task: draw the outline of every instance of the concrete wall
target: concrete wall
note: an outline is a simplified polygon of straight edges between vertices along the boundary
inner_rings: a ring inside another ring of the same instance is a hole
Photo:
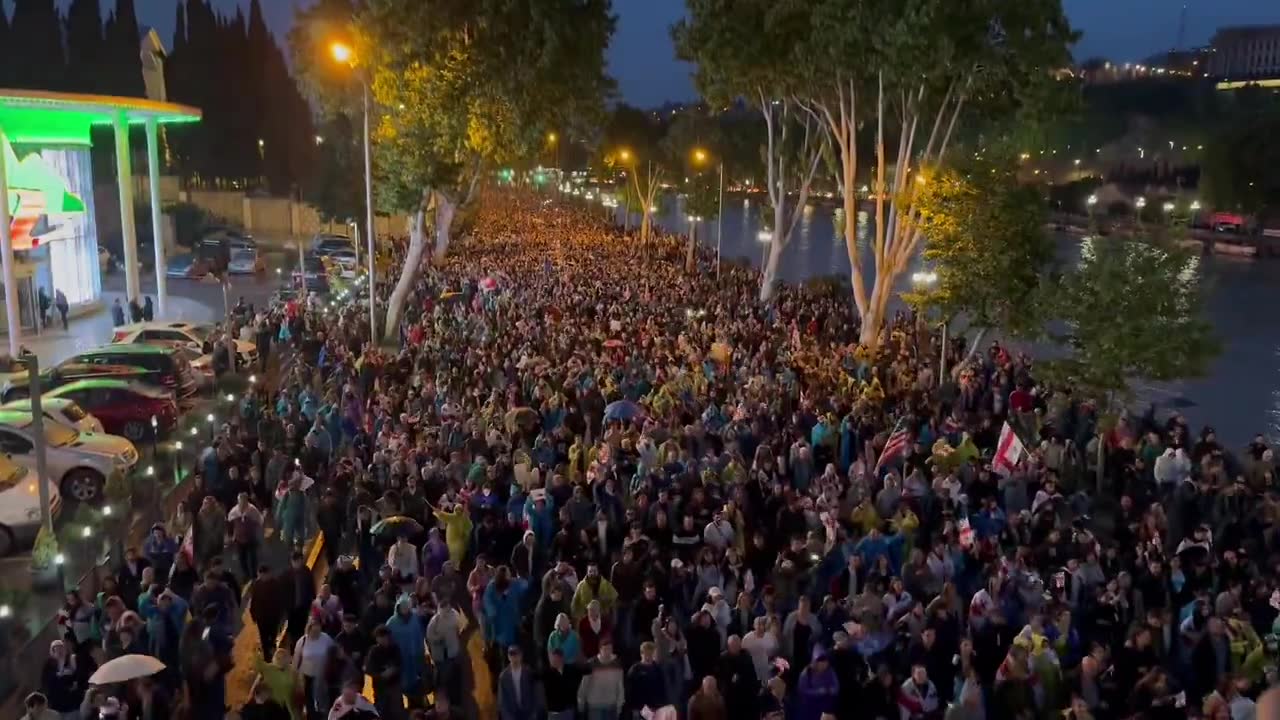
[[[310,236],[320,232],[341,232],[350,234],[350,230],[340,223],[323,223],[315,208],[305,203],[283,198],[249,196],[242,191],[180,190],[178,177],[162,176],[160,186],[161,203],[167,204],[187,200],[226,222],[243,227],[250,232],[284,236]],[[118,238],[120,231],[119,202],[116,184],[102,184],[94,188],[99,235]],[[407,219],[404,215],[375,217],[375,229],[379,237],[406,235]],[[149,202],[149,182],[147,176],[134,176],[135,203],[144,206]]]

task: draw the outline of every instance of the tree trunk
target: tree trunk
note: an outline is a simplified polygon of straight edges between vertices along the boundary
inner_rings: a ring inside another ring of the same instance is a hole
[[[436,192],[434,201],[435,207],[435,244],[434,257],[439,258],[443,257],[447,251],[451,238],[451,228],[457,209],[459,205],[443,193]]]
[[[425,236],[425,206],[428,194],[424,193],[423,202],[413,216],[409,226],[410,242],[400,277],[389,298],[384,328],[384,339],[393,340],[398,336],[400,316],[404,305],[421,269],[421,264],[427,243]]]
[[[975,336],[962,362],[967,362],[977,351],[982,340],[987,332],[987,328],[981,328]]]
[[[640,230],[640,239],[642,244],[648,242],[651,229],[651,219],[648,207],[646,207],[643,212]]]
[[[869,349],[876,350],[880,341],[880,336],[887,313],[887,306],[892,295],[890,279],[878,274],[872,288],[867,307],[861,318],[860,343]]]
[[[692,274],[696,268],[696,223],[690,223],[689,238],[687,244],[685,263],[685,271]]]
[[[770,243],[766,261],[764,266],[759,295],[759,302],[766,303],[771,301],[776,289],[778,269],[782,252],[783,245],[779,230],[775,228],[773,238]]]

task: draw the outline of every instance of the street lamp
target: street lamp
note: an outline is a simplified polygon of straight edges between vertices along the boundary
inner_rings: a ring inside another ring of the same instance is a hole
[[[1141,212],[1146,206],[1147,202],[1144,196],[1138,196],[1135,201],[1135,214],[1137,223],[1141,226]]]
[[[718,280],[720,273],[722,246],[723,208],[724,173],[723,159],[718,164],[719,181],[718,188],[718,202],[719,206],[717,220],[717,238],[716,275]],[[693,155],[694,163],[699,166],[707,160],[707,154],[702,148],[695,148]]]
[[[624,181],[623,202],[624,226],[624,233],[629,232],[629,227],[630,211],[629,204],[626,200],[626,195],[627,191]],[[623,163],[624,167],[628,167],[632,159],[632,154],[628,149],[623,148],[618,151],[617,156],[619,160]]]
[[[357,73],[362,89],[363,113],[363,144],[364,156],[366,217],[367,229],[366,233],[369,283],[368,287],[369,303],[370,339],[376,339],[377,333],[375,279],[375,246],[374,209],[372,198],[371,146],[370,133],[370,92],[368,82],[362,74]],[[355,67],[355,54],[352,47],[342,42],[333,42],[330,47],[330,52],[334,60],[341,64]],[[305,295],[305,272],[302,279],[303,290]]]

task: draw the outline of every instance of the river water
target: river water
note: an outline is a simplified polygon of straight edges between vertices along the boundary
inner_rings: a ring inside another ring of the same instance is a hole
[[[1174,407],[1187,416],[1195,433],[1206,424],[1214,426],[1221,441],[1237,449],[1250,441],[1255,434],[1263,432],[1271,443],[1280,442],[1280,315],[1276,311],[1280,306],[1280,261],[1264,259],[1253,260],[1219,256],[1203,256],[1199,265],[1200,281],[1206,289],[1206,312],[1224,347],[1205,377],[1170,383],[1138,383],[1137,406],[1159,403],[1162,416]],[[782,257],[779,276],[789,282],[801,282],[809,278],[833,275],[847,277],[851,267],[842,238],[835,238],[832,208],[810,205],[802,215],[795,234]],[[725,259],[744,259],[759,267],[765,246],[758,240],[761,210],[770,211],[761,194],[747,199],[737,195],[725,197],[721,253]],[[686,233],[689,227],[676,198],[667,198],[655,219],[668,231]],[[1062,262],[1073,262],[1078,256],[1081,239],[1064,235],[1056,238]],[[713,248],[717,245],[717,221],[700,222],[696,233],[700,243]],[[870,228],[864,213],[858,222],[864,253]],[[910,269],[898,282],[910,284]]]

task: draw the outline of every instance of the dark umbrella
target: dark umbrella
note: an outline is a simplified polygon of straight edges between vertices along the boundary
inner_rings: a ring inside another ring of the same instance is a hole
[[[393,536],[414,536],[422,533],[424,529],[420,523],[412,518],[401,515],[386,518],[374,524],[370,530],[372,534],[378,537]]]
[[[604,418],[606,421],[617,420],[628,422],[637,418],[645,416],[645,412],[643,408],[630,400],[619,400],[607,405],[604,412]]]

